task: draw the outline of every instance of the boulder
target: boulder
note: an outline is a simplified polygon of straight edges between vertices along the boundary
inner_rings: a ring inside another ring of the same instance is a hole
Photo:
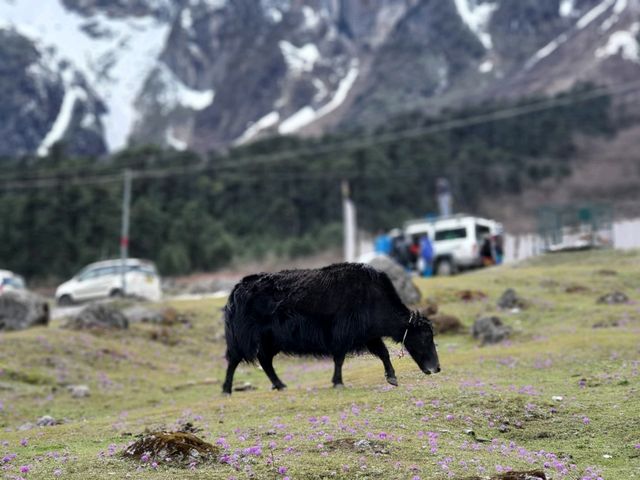
[[[189,324],[190,322],[187,315],[181,313],[172,307],[153,307],[142,305],[135,305],[124,310],[123,311],[124,314],[131,323],[148,323],[169,326],[179,324]]]
[[[52,426],[56,425],[60,422],[58,422],[52,417],[48,415],[46,415],[41,417],[37,420],[36,425],[41,427]]]
[[[597,304],[605,304],[609,305],[618,304],[625,304],[629,302],[629,298],[623,292],[615,291],[602,296],[597,300]]]
[[[479,339],[481,341],[481,345],[498,343],[509,337],[511,333],[511,328],[503,324],[499,317],[493,316],[488,316],[484,317],[481,317],[476,320],[472,328],[472,334],[475,339]]]
[[[525,300],[518,296],[514,289],[509,288],[504,292],[500,298],[497,303],[498,307],[504,310],[522,309],[526,308],[527,304]]]
[[[411,275],[407,272],[396,262],[387,256],[379,255],[372,259],[369,263],[371,266],[387,274],[392,282],[402,301],[407,305],[413,305],[419,303],[421,299],[421,293],[412,281]]]
[[[439,314],[428,317],[431,319],[435,333],[439,334],[450,333],[456,333],[461,331],[463,327],[461,322],[458,317],[452,315],[442,314]]]
[[[90,390],[88,386],[84,385],[76,385],[72,386],[69,386],[68,389],[70,393],[73,398],[84,398],[90,396]]]
[[[21,330],[35,326],[44,326],[48,325],[50,318],[49,304],[40,296],[27,291],[11,291],[0,294],[0,331],[12,331]]]
[[[129,325],[129,321],[123,313],[115,307],[107,304],[96,304],[89,305],[83,309],[75,316],[70,319],[64,327],[77,330],[90,329],[127,329]]]

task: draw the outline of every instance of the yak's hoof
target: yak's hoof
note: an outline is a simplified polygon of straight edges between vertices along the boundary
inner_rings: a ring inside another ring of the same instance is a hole
[[[222,394],[225,397],[230,397],[231,395],[231,391],[224,391],[223,389]]]
[[[337,383],[333,385],[333,388],[338,389],[344,389],[345,387],[346,386],[342,383]]]
[[[398,382],[396,377],[394,376],[389,376],[387,377],[386,378],[387,382],[392,385],[397,387],[398,386]]]
[[[277,390],[279,391],[284,390],[288,387],[284,384],[280,384],[276,385],[272,385],[272,390]]]

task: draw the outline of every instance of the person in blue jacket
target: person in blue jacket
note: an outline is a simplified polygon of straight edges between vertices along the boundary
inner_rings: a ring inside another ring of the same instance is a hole
[[[420,254],[423,261],[423,265],[422,276],[427,277],[432,276],[433,272],[433,268],[434,250],[433,245],[430,239],[428,234],[421,237],[420,244]]]

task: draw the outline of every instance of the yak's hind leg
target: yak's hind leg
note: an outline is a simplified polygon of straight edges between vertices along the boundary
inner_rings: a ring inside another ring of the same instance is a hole
[[[266,350],[261,347],[259,351],[257,356],[260,364],[262,368],[272,383],[273,389],[282,390],[286,388],[286,385],[280,380],[275,371],[273,365],[273,358],[277,352]]]
[[[343,388],[344,386],[342,378],[342,368],[345,358],[345,354],[341,353],[336,353],[333,355],[334,363],[334,373],[332,381],[334,388]]]
[[[231,355],[227,351],[227,356],[228,364],[225,381],[223,385],[223,393],[230,395],[232,391],[232,386],[234,373],[241,360]]]
[[[380,337],[367,343],[367,347],[371,353],[379,357],[382,361],[384,366],[385,372],[385,376],[388,383],[394,386],[398,386],[398,383],[394,369],[391,363],[389,353],[384,343]]]

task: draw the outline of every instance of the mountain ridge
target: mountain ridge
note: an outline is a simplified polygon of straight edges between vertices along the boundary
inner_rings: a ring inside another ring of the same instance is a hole
[[[8,93],[27,83],[50,84],[51,95],[39,96],[30,89],[21,96],[43,107],[24,112],[16,102],[3,101],[2,115],[12,121],[0,130],[0,155],[46,154],[54,143],[63,140],[71,153],[92,154],[116,151],[128,145],[155,144],[176,149],[220,150],[271,134],[320,134],[351,125],[375,125],[413,109],[431,113],[497,98],[559,93],[585,81],[608,86],[635,78],[640,74],[640,0],[308,0],[175,0],[50,0],[37,12],[20,0],[0,0],[0,33],[24,44],[23,60],[4,76]],[[34,72],[33,49],[49,69]],[[0,47],[0,58],[10,57],[6,47]]]

